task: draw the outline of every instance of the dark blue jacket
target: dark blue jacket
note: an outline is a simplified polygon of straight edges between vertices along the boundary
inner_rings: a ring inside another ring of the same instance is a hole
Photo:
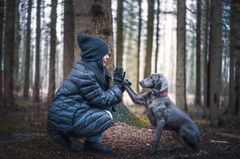
[[[92,115],[97,114],[99,110],[109,110],[113,106],[121,101],[122,90],[120,85],[114,85],[105,91],[102,89],[96,80],[95,74],[84,65],[86,64],[80,61],[76,63],[76,64],[71,72],[68,77],[61,86],[56,93],[48,110],[48,130],[55,130],[68,132],[72,132],[85,124],[87,125],[88,123],[86,115],[88,114]],[[105,120],[98,120],[95,122],[102,122]],[[90,113],[89,111],[94,111]],[[95,123],[98,124],[102,123]]]

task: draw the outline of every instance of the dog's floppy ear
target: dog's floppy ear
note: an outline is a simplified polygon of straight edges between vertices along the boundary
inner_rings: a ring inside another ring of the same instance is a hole
[[[167,79],[163,76],[164,77],[161,77],[160,81],[161,79],[161,87],[160,91],[163,92],[168,92],[168,83]]]
[[[168,83],[165,77],[161,75],[158,75],[154,82],[154,89],[158,92],[167,92],[168,90]]]
[[[161,79],[160,75],[157,75],[153,82],[154,82],[154,88],[156,91],[160,91],[160,90],[162,86]]]

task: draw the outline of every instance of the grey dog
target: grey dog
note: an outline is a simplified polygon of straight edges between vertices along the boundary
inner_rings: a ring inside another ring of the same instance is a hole
[[[161,74],[155,74],[150,75],[149,77],[139,82],[142,88],[149,88],[151,91],[141,94],[137,94],[130,88],[131,82],[127,80],[125,82],[125,88],[133,102],[139,104],[144,105],[147,110],[147,114],[150,121],[153,126],[158,127],[155,135],[150,149],[148,152],[151,155],[155,153],[156,149],[162,133],[163,129],[172,130],[173,132],[172,136],[188,150],[194,151],[198,150],[200,141],[200,133],[199,129],[189,115],[188,115],[175,105],[170,99],[167,94],[168,92],[168,86],[166,78]]]

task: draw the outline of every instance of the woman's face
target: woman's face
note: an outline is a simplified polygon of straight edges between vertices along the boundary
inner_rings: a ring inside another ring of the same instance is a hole
[[[109,54],[107,54],[102,58],[104,59],[102,59],[104,63],[107,63],[108,62],[110,58]]]

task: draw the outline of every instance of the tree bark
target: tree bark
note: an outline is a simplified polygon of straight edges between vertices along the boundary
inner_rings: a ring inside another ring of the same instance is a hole
[[[196,40],[196,81],[195,98],[195,105],[200,106],[201,106],[201,7],[202,5],[201,0],[197,0],[197,23]]]
[[[14,50],[15,48],[14,55],[14,88],[17,92],[18,91],[20,86],[19,83],[19,62],[20,60],[19,51],[21,40],[20,23],[20,17],[19,8],[20,0],[16,0],[15,5],[15,15],[16,13],[15,18],[15,42],[14,40],[15,45]]]
[[[15,29],[15,0],[10,0],[6,1],[6,17],[4,37],[7,37],[5,38],[4,53],[4,91],[3,96],[4,100],[4,106],[5,110],[1,110],[4,111],[6,110],[7,112],[16,110],[15,109],[14,99],[13,92],[13,86],[14,80],[13,82],[14,69],[13,65],[14,61],[14,49]]]
[[[64,48],[63,69],[64,79],[66,79],[72,68],[74,63],[74,17],[74,11],[73,0],[65,0],[64,3]]]
[[[209,90],[210,90],[210,119],[211,124],[215,127],[219,127],[219,116],[220,96],[221,84],[222,54],[222,39],[221,41],[222,35],[222,1],[220,0],[212,0],[211,3],[210,24],[210,41],[209,60],[209,64],[210,72],[209,77],[210,81],[209,82],[210,86]]]
[[[44,56],[43,54],[44,58],[43,60],[44,64],[42,65],[42,67],[43,65],[42,70],[45,70],[41,73],[44,75],[45,79],[45,80],[42,81],[42,87],[44,88],[48,88],[49,84],[48,82],[49,80],[49,75],[51,75],[47,72],[49,72],[48,68],[49,70],[49,65],[50,61],[48,57],[49,57],[50,40],[50,38],[48,34],[45,34],[44,41],[44,47],[43,51],[44,50],[43,52]]]
[[[122,67],[123,63],[123,4],[124,0],[117,0],[117,34],[116,43],[117,47],[116,52],[117,57],[116,61],[116,65]]]
[[[124,55],[126,59],[126,65],[125,67],[127,74],[127,78],[128,76],[130,78],[133,84],[132,86],[135,91],[136,87],[135,83],[139,84],[138,83],[136,77],[137,68],[136,65],[137,61],[136,56],[137,56],[135,39],[136,39],[134,32],[135,19],[137,15],[136,14],[138,13],[134,12],[135,7],[134,4],[129,1],[126,2],[130,3],[128,5],[128,10],[126,14],[128,15],[127,18],[125,18],[127,22],[124,24],[128,26],[124,32],[126,36],[125,37],[126,41],[127,41],[125,49],[126,49],[125,54],[127,55]],[[131,75],[127,72],[131,71]]]
[[[74,6],[75,16],[75,38],[79,32],[83,32],[89,34],[98,36],[103,39],[108,43],[112,61],[113,64],[114,55],[113,57],[113,38],[112,23],[111,4],[111,0],[88,0],[87,2],[84,0],[75,0]],[[80,50],[75,39],[75,57],[79,57]]]
[[[29,96],[29,90],[30,74],[30,61],[31,45],[31,20],[32,4],[32,0],[29,0],[28,3],[28,9],[27,26],[27,30],[26,41],[26,45],[25,62],[25,70],[24,77],[25,75],[24,81],[24,85],[23,96],[24,98],[28,98]]]
[[[142,24],[142,15],[141,17],[142,9],[142,0],[138,0],[138,8],[139,6],[138,10],[139,8],[138,13],[138,36],[137,51],[137,84],[136,82],[137,93],[139,93],[139,83],[138,83],[140,80],[140,56],[141,44],[141,40]]]
[[[145,65],[144,74],[144,78],[148,77],[151,73],[151,62],[152,64],[151,60],[152,54],[153,36],[154,24],[153,25],[154,21],[154,4],[155,0],[148,0],[148,14],[147,31],[147,42],[146,42],[147,44],[146,48]]]
[[[37,9],[36,18],[37,16],[36,21],[37,26],[36,29],[36,53],[35,57],[36,61],[35,66],[35,78],[34,82],[33,97],[35,98],[33,98],[35,102],[38,102],[39,100],[40,81],[40,54],[41,38],[41,0],[37,0]]]
[[[155,72],[157,72],[157,65],[158,59],[159,45],[159,34],[160,30],[159,26],[160,22],[160,0],[157,0],[157,14],[156,12],[157,16],[156,14],[157,18],[156,31],[156,43],[155,58]]]
[[[240,121],[240,111],[239,113],[240,107],[240,80],[240,53],[239,55],[240,49],[240,30],[239,26],[240,16],[240,2],[237,0],[232,0],[231,3],[230,24],[230,69],[229,94],[229,101],[228,116],[228,120],[229,124],[233,124],[236,126],[237,123],[239,127]]]
[[[2,46],[3,40],[2,36],[3,34],[4,15],[4,0],[0,0],[0,106],[1,104],[0,110],[3,105],[2,103],[3,101],[2,102],[3,98],[2,100],[3,91],[2,93],[3,89],[3,72],[2,68],[3,64],[2,66],[3,56],[3,49],[2,51],[3,44]]]
[[[188,67],[189,68],[188,75],[188,90],[190,94],[193,94],[194,92],[195,82],[194,84],[195,80],[195,68],[196,68],[195,64],[195,60],[196,54],[195,55],[196,43],[196,37],[194,34],[193,37],[191,39],[191,51],[188,53],[190,54],[189,57],[188,62],[189,60],[188,64],[189,62]]]
[[[204,116],[207,117],[209,116],[208,107],[209,109],[209,59],[208,61],[209,57],[209,17],[210,19],[209,12],[209,0],[206,0],[205,17],[204,37],[204,69],[204,83],[203,81],[204,87],[204,104],[203,102],[204,109],[203,107],[204,112]]]
[[[185,28],[186,24],[186,6],[185,1],[181,0],[177,0],[177,57],[176,84],[176,104],[182,109],[186,111],[187,110],[186,101],[186,82],[185,63],[185,52],[186,44],[185,40],[186,34],[185,36],[186,30]]]
[[[56,81],[55,77],[55,73],[56,57],[56,39],[57,41],[56,32],[56,28],[57,14],[57,10],[58,0],[52,0],[51,3],[51,12],[50,19],[51,17],[50,32],[50,57],[49,74],[49,79],[48,96],[48,102],[49,100],[50,102],[54,95],[56,87],[56,85],[55,81]]]

